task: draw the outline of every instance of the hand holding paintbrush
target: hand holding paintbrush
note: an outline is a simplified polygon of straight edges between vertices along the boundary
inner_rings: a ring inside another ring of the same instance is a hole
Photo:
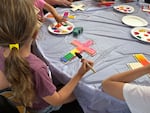
[[[87,62],[86,64],[95,74],[96,72],[91,65]],[[83,59],[81,54],[76,52],[75,54],[78,58],[82,60]]]

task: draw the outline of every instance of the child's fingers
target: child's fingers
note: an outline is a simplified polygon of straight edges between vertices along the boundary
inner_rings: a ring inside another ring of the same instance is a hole
[[[80,61],[84,64],[84,68],[89,69],[89,68],[93,67],[94,63],[91,61],[84,59],[83,59]],[[87,66],[87,64],[88,64],[88,65]],[[89,66],[90,64],[90,67]]]
[[[81,62],[87,62],[93,66],[94,63],[92,61],[84,59],[81,59]]]
[[[68,0],[63,0],[65,1],[61,1],[64,3],[61,4],[67,7],[71,5],[71,2]]]
[[[92,61],[88,61],[88,65],[89,63],[93,68],[94,63]]]

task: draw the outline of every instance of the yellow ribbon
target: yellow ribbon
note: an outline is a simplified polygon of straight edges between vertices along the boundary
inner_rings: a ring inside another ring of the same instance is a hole
[[[10,51],[11,50],[13,49],[11,48],[17,48],[19,51],[19,44],[17,43],[15,44],[9,44]]]

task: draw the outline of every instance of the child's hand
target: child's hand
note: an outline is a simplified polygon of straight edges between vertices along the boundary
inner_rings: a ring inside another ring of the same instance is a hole
[[[87,64],[88,62],[89,66],[90,64],[92,68],[94,64],[92,61],[85,60],[87,59],[83,59],[81,60],[82,64],[79,70],[78,71],[79,74],[82,75],[83,75],[90,70],[90,68]]]
[[[61,16],[58,16],[54,19],[56,19],[57,23],[61,23],[67,21],[66,19]]]
[[[72,1],[73,0],[55,0],[55,4],[68,7],[69,6],[71,5]]]

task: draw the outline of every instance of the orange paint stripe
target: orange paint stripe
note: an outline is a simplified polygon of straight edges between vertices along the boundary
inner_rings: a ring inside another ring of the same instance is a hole
[[[134,57],[144,66],[148,65],[149,63],[150,65],[150,63],[147,59],[143,54],[135,54]]]

